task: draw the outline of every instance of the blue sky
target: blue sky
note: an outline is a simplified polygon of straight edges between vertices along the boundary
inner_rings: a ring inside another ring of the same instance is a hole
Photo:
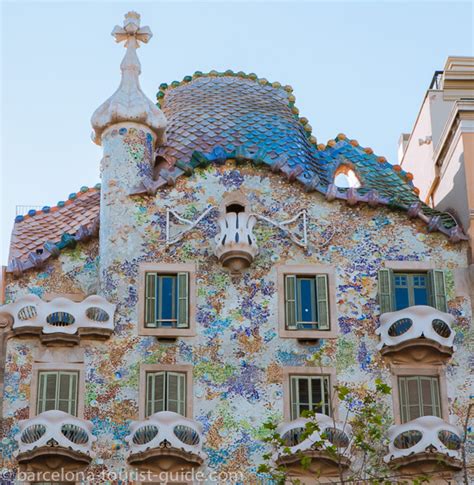
[[[195,71],[226,70],[253,72],[270,80],[292,85],[300,113],[308,118],[319,141],[324,142],[342,132],[395,163],[398,137],[402,131],[410,131],[434,71],[443,68],[447,55],[473,55],[473,8],[471,2],[266,2],[99,2],[4,2],[2,6],[1,39],[2,43],[1,180],[1,262],[6,263],[9,238],[17,205],[54,205],[84,185],[91,186],[98,182],[101,149],[90,141],[90,117],[97,106],[113,93],[119,82],[119,65],[125,50],[109,36],[113,26],[122,23],[124,13],[133,8],[142,15],[142,25],[149,25],[154,33],[152,40],[138,51],[142,65],[141,87],[153,99],[160,83],[178,80]]]

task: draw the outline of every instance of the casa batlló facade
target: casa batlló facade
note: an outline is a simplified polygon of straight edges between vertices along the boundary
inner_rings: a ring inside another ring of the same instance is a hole
[[[139,88],[140,65],[135,50],[152,37],[149,28],[140,26],[139,14],[130,12],[112,34],[126,45],[120,88],[92,115],[93,140],[102,147],[101,184],[69,195],[68,200],[15,219],[9,263],[4,275],[5,305],[1,308],[4,370],[2,420],[3,477],[9,484],[19,480],[20,474],[58,471],[102,473],[191,471],[226,482],[259,483],[258,467],[268,450],[263,424],[270,418],[277,422],[290,451],[275,450],[273,461],[288,464],[292,476],[314,483],[309,476],[337,477],[337,464],[321,450],[313,455],[315,437],[300,439],[303,410],[314,409],[336,446],[351,439],[351,426],[341,426],[342,403],[330,402],[333,388],[341,383],[358,386],[361,399],[379,378],[393,388],[385,403],[390,424],[385,462],[401,473],[425,472],[462,481],[462,428],[470,398],[473,338],[467,271],[468,239],[452,217],[420,203],[410,175],[342,134],[324,145],[318,144],[306,119],[299,117],[291,87],[242,73],[197,73],[180,81],[161,85],[154,105]],[[300,466],[300,452],[314,456],[310,471]],[[317,365],[310,357],[317,352],[323,357]]]

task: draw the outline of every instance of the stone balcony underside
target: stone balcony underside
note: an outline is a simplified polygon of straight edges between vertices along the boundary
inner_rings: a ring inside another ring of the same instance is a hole
[[[349,424],[343,425],[322,414],[316,414],[316,420],[320,429],[305,437],[305,426],[311,419],[301,418],[280,424],[276,431],[285,442],[285,446],[278,450],[273,457],[274,464],[285,466],[289,473],[289,477],[299,478],[319,476],[330,477],[339,475],[339,465],[346,469],[350,466],[350,460],[347,455],[350,445],[352,430]],[[301,463],[302,457],[312,458],[309,467],[304,467]]]
[[[140,469],[157,473],[162,472],[187,471],[200,466],[206,458],[206,454],[202,450],[203,435],[202,426],[198,423],[173,412],[164,411],[153,414],[145,420],[132,422],[130,435],[126,438],[129,445],[128,463]]]
[[[389,452],[383,459],[391,466],[405,473],[430,473],[436,471],[456,471],[462,468],[460,452],[461,446],[461,433],[458,428],[435,416],[424,416],[403,424],[392,426],[389,430]]]
[[[92,444],[97,438],[92,435],[92,423],[83,420],[58,410],[44,412],[33,418],[19,422],[20,431],[15,437],[18,443],[19,447],[16,453],[16,459],[20,466],[26,470],[35,472],[60,470],[71,471],[78,471],[89,465],[93,457]]]
[[[14,336],[23,337],[39,336],[44,345],[73,345],[78,344],[81,338],[107,339],[113,333],[115,305],[107,302],[103,297],[95,295],[88,297],[81,302],[75,302],[65,298],[57,298],[49,302],[41,300],[38,296],[32,294],[23,297],[1,308],[0,314],[9,318],[12,322],[12,328]]]
[[[380,326],[376,331],[381,340],[379,347],[381,354],[393,363],[444,363],[450,358],[455,350],[454,342],[455,332],[452,327],[455,320],[453,316],[429,306],[413,306],[399,311],[382,314],[380,318]]]
[[[236,213],[234,212],[229,212],[219,216],[218,223],[220,228],[220,232],[215,238],[215,253],[219,260],[225,267],[229,267],[232,272],[238,272],[250,265],[258,253],[258,248],[256,239],[252,231],[256,221],[256,217],[245,212]]]

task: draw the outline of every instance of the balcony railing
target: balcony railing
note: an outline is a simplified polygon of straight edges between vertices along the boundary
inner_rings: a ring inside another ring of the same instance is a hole
[[[132,465],[157,471],[173,468],[188,469],[200,466],[207,456],[202,450],[203,440],[202,426],[198,423],[173,412],[165,411],[153,414],[145,420],[132,422],[130,432],[126,439],[129,445],[128,463]]]
[[[107,338],[114,331],[114,319],[115,305],[108,302],[101,296],[90,296],[81,302],[75,302],[65,298],[57,298],[49,302],[44,301],[33,293],[0,308],[0,314],[8,316],[13,321],[12,328],[15,336],[39,334],[44,343],[54,344],[60,336],[69,336],[72,342],[82,336],[86,337]]]
[[[89,464],[93,457],[92,444],[97,438],[92,435],[92,423],[82,420],[62,411],[56,410],[51,410],[42,413],[33,418],[25,420],[19,422],[19,432],[15,437],[18,443],[18,449],[16,453],[16,458],[19,463],[24,465],[36,463],[36,467],[42,464],[46,464],[48,469],[52,465],[47,463],[49,457],[52,463],[56,461],[58,468],[85,465]]]
[[[452,315],[442,312],[432,307],[431,306],[414,306],[394,312],[382,314],[380,318],[380,326],[376,331],[380,338],[379,348],[383,354],[398,353],[408,349],[412,351],[414,346],[420,348],[429,346],[435,349],[438,354],[442,354],[446,357],[450,357],[455,349],[454,342],[455,332],[452,327],[455,320]]]
[[[284,422],[277,427],[276,431],[280,436],[284,443],[282,447],[273,455],[273,461],[278,465],[287,465],[301,462],[301,455],[307,455],[312,457],[316,468],[318,458],[325,461],[327,466],[327,461],[333,461],[336,468],[340,464],[345,467],[349,466],[349,461],[348,456],[352,434],[352,428],[349,424],[344,425],[323,414],[316,414],[314,419],[301,418],[288,422]],[[315,421],[319,429],[308,434],[306,430],[306,424]]]
[[[385,462],[390,463],[397,466],[408,465],[412,462],[422,463],[427,462],[439,463],[443,462],[454,469],[459,469],[460,465],[461,433],[458,428],[446,422],[441,418],[433,416],[424,416],[400,425],[392,426],[389,430],[389,452],[384,458]]]
[[[438,70],[434,72],[429,88],[431,90],[441,90],[442,88],[442,80],[444,72],[445,71],[440,71]]]

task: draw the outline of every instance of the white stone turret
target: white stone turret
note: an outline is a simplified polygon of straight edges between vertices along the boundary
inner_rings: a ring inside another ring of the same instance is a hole
[[[109,280],[111,264],[132,259],[138,255],[138,249],[142,242],[139,236],[140,232],[135,225],[136,200],[130,195],[135,187],[140,185],[145,179],[150,180],[152,176],[155,147],[163,142],[166,119],[162,112],[146,96],[140,88],[139,79],[141,68],[136,52],[140,42],[147,43],[152,35],[149,27],[140,27],[140,16],[134,12],[130,12],[125,15],[123,27],[116,26],[112,33],[117,42],[125,41],[126,53],[121,64],[122,77],[120,85],[116,92],[95,111],[91,120],[94,131],[93,140],[103,147],[103,157],[101,163],[100,244],[100,269],[101,291],[106,298],[111,297],[113,302],[117,295]],[[129,240],[128,235],[133,232],[134,237]]]
[[[126,53],[120,66],[122,74],[121,82],[117,91],[94,112],[91,121],[94,131],[92,136],[95,143],[101,145],[104,132],[110,127],[119,123],[128,122],[135,122],[148,127],[153,133],[158,143],[162,143],[166,126],[166,118],[159,108],[144,94],[140,87],[139,78],[141,71],[141,65],[135,50],[140,47],[139,42],[148,43],[153,34],[148,26],[140,27],[140,15],[135,12],[128,12],[125,16],[123,28],[116,25],[112,32],[117,42],[125,41]]]

